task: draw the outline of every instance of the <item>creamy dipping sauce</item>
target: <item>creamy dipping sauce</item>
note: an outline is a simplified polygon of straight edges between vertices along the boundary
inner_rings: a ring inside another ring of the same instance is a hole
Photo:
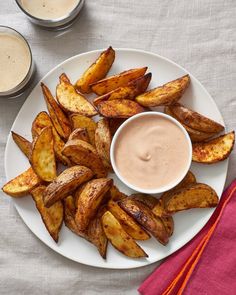
[[[24,9],[31,15],[38,18],[43,19],[57,19],[67,15],[74,9],[79,2],[79,0],[26,0],[21,0],[21,4]]]
[[[150,114],[145,116],[138,117],[128,123],[121,131],[118,135],[114,149],[114,159],[117,169],[122,177],[130,184],[142,189],[148,189],[150,190],[164,187],[170,185],[176,181],[184,172],[188,168],[190,147],[186,136],[181,128],[167,118]]]
[[[31,56],[30,51],[25,41],[21,38],[15,35],[6,33],[0,33],[0,75],[1,79],[0,80],[0,92],[4,92],[12,89],[18,85],[23,81],[27,74],[29,70],[31,63]]]

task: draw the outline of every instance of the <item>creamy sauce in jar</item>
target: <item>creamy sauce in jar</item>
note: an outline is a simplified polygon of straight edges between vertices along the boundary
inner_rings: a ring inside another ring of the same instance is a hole
[[[57,19],[67,15],[74,9],[79,2],[79,0],[21,0],[21,4],[24,9],[31,15],[38,18],[43,19]]]
[[[10,90],[14,88],[22,82],[26,76],[29,70],[31,63],[31,56],[30,51],[25,41],[21,38],[15,35],[6,33],[0,33],[0,88],[0,92],[4,92]]]
[[[129,122],[121,131],[118,135],[114,149],[114,159],[117,169],[124,180],[140,189],[147,189],[152,190],[170,185],[176,181],[184,172],[188,168],[190,148],[188,141],[185,134],[181,128],[167,118],[150,114],[150,115],[141,116]]]

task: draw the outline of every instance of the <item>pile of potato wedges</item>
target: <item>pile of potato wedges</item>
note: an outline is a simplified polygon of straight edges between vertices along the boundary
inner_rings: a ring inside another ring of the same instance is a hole
[[[190,76],[186,75],[150,90],[147,90],[152,77],[151,73],[146,73],[148,67],[129,69],[112,76],[106,77],[115,59],[115,50],[109,46],[73,85],[65,73],[61,74],[54,96],[45,84],[41,83],[42,92],[48,112],[42,111],[35,117],[31,128],[32,140],[28,140],[12,130],[13,139],[23,153],[29,160],[30,168],[4,185],[2,189],[5,193],[15,198],[31,195],[46,227],[52,238],[57,242],[63,222],[73,233],[90,242],[97,248],[101,256],[106,259],[108,240],[118,251],[131,258],[148,257],[147,253],[138,245],[137,241],[150,239],[152,235],[162,246],[167,244],[174,230],[173,214],[180,211],[195,208],[207,208],[217,206],[219,199],[215,191],[206,184],[198,183],[193,173],[189,171],[183,180],[174,188],[164,193],[158,198],[150,195],[140,194],[124,195],[113,183],[110,156],[110,147],[112,138],[119,127],[127,118],[156,106],[165,106],[164,112],[178,120],[188,132],[193,143],[193,161],[200,163],[212,164],[226,159],[230,154],[233,148],[235,138],[234,131],[221,135],[217,135],[224,131],[224,126],[182,105],[179,101],[190,83]],[[91,101],[86,94],[94,93],[98,96]],[[91,118],[97,115],[101,115],[96,121]]]

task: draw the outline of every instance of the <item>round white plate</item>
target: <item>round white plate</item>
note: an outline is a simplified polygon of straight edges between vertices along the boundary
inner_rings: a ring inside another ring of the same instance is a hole
[[[175,214],[174,216],[175,228],[174,233],[167,246],[163,246],[153,239],[139,243],[150,256],[146,259],[133,259],[126,257],[121,254],[110,245],[108,246],[107,259],[103,260],[98,253],[95,247],[88,242],[72,233],[63,224],[58,245],[54,242],[46,230],[39,214],[36,209],[33,200],[28,196],[23,198],[13,199],[16,209],[25,223],[38,238],[55,251],[68,258],[81,263],[98,267],[119,269],[132,268],[144,266],[165,258],[183,246],[197,234],[209,219],[215,209],[195,209]],[[167,59],[157,55],[139,50],[127,49],[116,49],[116,58],[109,75],[121,72],[127,69],[138,67],[148,66],[148,71],[152,72],[152,80],[149,88],[152,88],[177,78],[187,73],[187,71],[178,65]],[[101,50],[97,50],[75,56],[65,61],[53,69],[42,80],[55,94],[55,88],[58,82],[59,75],[64,72],[68,75],[72,82],[76,81],[84,71],[100,54]],[[191,83],[189,87],[181,100],[181,102],[207,116],[223,124],[223,119],[214,101],[202,85],[191,74]],[[30,94],[20,111],[11,129],[31,140],[31,124],[37,114],[41,111],[46,110],[46,106],[41,91],[40,82]],[[228,161],[226,161],[212,165],[192,164],[191,169],[197,177],[198,182],[203,182],[208,184],[213,187],[220,197],[223,190],[227,173]],[[29,163],[13,141],[11,136],[9,136],[5,153],[5,166],[7,181],[21,173],[29,167]],[[126,187],[112,174],[116,185],[125,193],[132,192]]]

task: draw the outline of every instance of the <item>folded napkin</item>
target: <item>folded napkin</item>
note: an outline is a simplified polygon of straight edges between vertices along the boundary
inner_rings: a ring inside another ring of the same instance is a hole
[[[148,295],[172,295],[189,294],[193,295],[197,294],[218,295],[216,294],[227,295],[236,294],[236,179],[224,192],[218,206],[208,222],[205,226],[189,243],[172,255],[153,272],[142,284],[138,290],[141,294]]]

